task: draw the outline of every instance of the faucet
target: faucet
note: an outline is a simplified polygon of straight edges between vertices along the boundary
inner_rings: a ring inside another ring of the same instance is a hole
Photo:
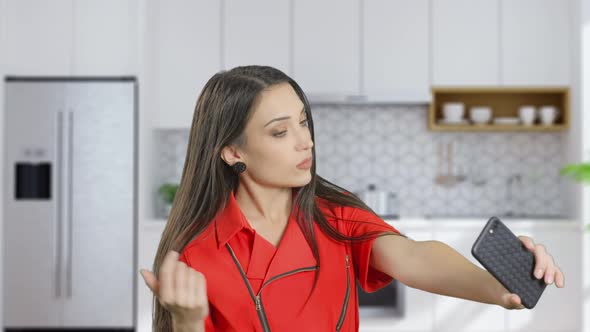
[[[515,181],[519,181],[517,182],[521,185],[522,175],[518,173],[514,173],[510,175],[509,175],[506,181],[506,199],[507,209],[505,213],[506,216],[511,216],[515,214],[512,210],[512,195],[512,186]]]

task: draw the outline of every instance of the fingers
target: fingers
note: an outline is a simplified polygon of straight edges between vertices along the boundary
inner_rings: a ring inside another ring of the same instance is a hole
[[[534,270],[534,275],[538,280],[544,277],[544,281],[548,284],[555,282],[556,286],[561,288],[564,287],[564,276],[562,271],[557,267],[553,258],[546,250],[545,246],[541,244],[535,244],[532,238],[525,236],[519,236],[520,239],[524,244],[527,249],[534,253],[536,262]]]
[[[558,267],[555,276],[556,287],[563,288],[565,285],[565,278],[562,271],[561,271]]]
[[[144,281],[148,287],[156,296],[158,295],[159,287],[159,282],[156,277],[151,271],[143,269],[141,269],[140,272]]]
[[[522,241],[526,248],[532,252],[534,252],[534,242],[531,237],[521,235],[517,237]]]
[[[197,278],[195,278],[196,282],[195,284],[197,291],[196,296],[194,297],[197,303],[196,304],[200,306],[208,308],[208,299],[206,289],[207,291],[206,283],[206,279],[202,273],[198,272],[197,273]]]
[[[174,296],[176,300],[176,304],[180,306],[186,306],[188,299],[187,289],[189,280],[189,275],[188,267],[182,262],[178,262],[175,267],[176,267],[175,272],[175,283]]]
[[[170,250],[166,255],[160,268],[159,275],[160,287],[160,291],[159,298],[161,302],[166,303],[171,303],[176,295],[175,292],[175,271],[179,255],[176,251]]]
[[[513,308],[520,309],[526,308],[522,305],[520,297],[516,294],[512,294],[511,296],[511,300],[513,305]]]
[[[541,279],[545,273],[552,263],[552,257],[546,253],[545,248],[542,244],[536,244],[534,250],[535,262],[536,262],[534,270],[534,274],[537,279]]]
[[[205,277],[202,273],[189,266],[184,262],[179,260],[179,253],[172,250],[165,255],[157,278],[154,274],[146,270],[141,271],[142,276],[152,291],[156,290],[156,294],[160,303],[169,311],[176,320],[183,321],[198,322],[202,320],[207,316],[209,311]]]

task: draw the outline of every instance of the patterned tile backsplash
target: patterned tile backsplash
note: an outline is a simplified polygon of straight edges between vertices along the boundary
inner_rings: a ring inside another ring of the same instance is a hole
[[[434,132],[427,129],[427,105],[313,105],[312,110],[315,132],[315,142],[317,161],[317,173],[332,182],[353,192],[365,190],[369,184],[375,184],[378,189],[396,192],[399,199],[399,212],[400,217],[429,215],[448,216],[471,215],[503,215],[510,209],[513,213],[543,215],[568,215],[565,211],[565,179],[559,175],[559,170],[564,164],[565,132]],[[169,129],[156,131],[156,184],[179,181],[185,159],[189,129]],[[439,159],[439,142],[445,155],[449,142],[453,142],[452,173],[465,175],[465,180],[452,187],[444,187],[434,183],[440,166],[445,173],[447,168],[446,158]],[[508,180],[512,174],[521,174],[521,180],[512,182],[510,203],[507,199]],[[158,200],[157,215],[164,216],[163,204]]]

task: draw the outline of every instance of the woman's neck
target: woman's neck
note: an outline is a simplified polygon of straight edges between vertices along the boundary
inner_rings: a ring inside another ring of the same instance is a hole
[[[263,223],[270,225],[286,223],[291,213],[292,207],[293,190],[290,187],[284,188],[271,188],[254,185],[246,185],[240,184],[234,194],[237,202],[242,212],[250,222]]]

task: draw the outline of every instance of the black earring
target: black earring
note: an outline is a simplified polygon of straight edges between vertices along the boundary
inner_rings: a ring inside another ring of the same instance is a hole
[[[245,163],[241,162],[236,162],[232,167],[233,171],[237,174],[242,173],[244,170],[245,172],[246,167]]]

